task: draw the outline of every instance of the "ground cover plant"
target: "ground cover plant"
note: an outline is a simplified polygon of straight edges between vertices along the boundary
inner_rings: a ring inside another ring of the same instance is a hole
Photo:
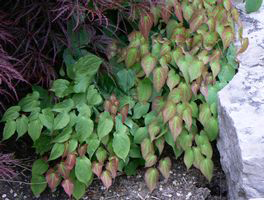
[[[193,166],[199,169],[210,182],[213,175],[213,164],[212,160],[213,152],[211,144],[217,138],[218,132],[217,109],[216,95],[233,77],[238,67],[236,56],[247,48],[248,39],[242,37],[243,31],[238,12],[231,4],[229,0],[214,0],[172,1],[168,0],[163,2],[153,2],[147,5],[149,9],[143,9],[133,13],[134,18],[129,26],[132,30],[127,39],[120,32],[120,38],[108,44],[105,57],[100,54],[95,55],[89,52],[86,29],[79,29],[71,34],[69,40],[72,45],[68,48],[62,48],[63,61],[64,65],[60,70],[60,77],[53,82],[49,91],[39,87],[33,87],[33,92],[24,97],[17,105],[9,108],[3,116],[2,120],[5,124],[3,135],[4,141],[16,134],[18,139],[26,134],[32,139],[34,148],[39,157],[32,166],[32,183],[31,188],[35,196],[40,195],[48,186],[53,192],[60,184],[69,196],[79,199],[83,196],[87,188],[92,182],[94,176],[98,177],[108,190],[118,171],[123,171],[129,175],[135,174],[137,168],[143,165],[146,169],[145,181],[150,191],[154,190],[161,174],[167,180],[171,166],[171,159],[163,152],[165,145],[170,146],[177,158],[182,155],[187,169]],[[238,38],[241,43],[241,48],[237,50],[234,44],[236,38],[235,25],[238,29]],[[68,25],[70,33],[74,25],[69,21]],[[107,71],[99,69],[103,62]],[[144,5],[139,3],[140,7]],[[100,19],[104,18],[102,14]]]

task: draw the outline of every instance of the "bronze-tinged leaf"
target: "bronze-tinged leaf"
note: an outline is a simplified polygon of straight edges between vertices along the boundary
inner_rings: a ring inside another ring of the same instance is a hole
[[[107,191],[112,184],[112,179],[111,174],[108,170],[104,170],[106,171],[102,171],[104,172],[102,173],[100,178],[103,184],[103,185],[106,187]]]
[[[155,69],[153,73],[153,81],[154,87],[158,93],[159,92],[160,92],[162,88],[166,82],[167,76],[167,70],[161,67],[159,67]]]
[[[119,161],[117,157],[114,156],[110,158],[106,166],[106,168],[111,174],[112,178],[115,178],[117,175],[118,165]]]
[[[175,28],[180,27],[181,27],[181,24],[178,23],[177,20],[173,19],[170,19],[166,26],[166,28],[167,38],[170,39]]]
[[[151,167],[157,163],[157,156],[154,154],[149,154],[146,156],[145,163],[145,167]]]
[[[186,21],[189,22],[191,20],[192,16],[194,16],[197,14],[195,13],[194,15],[194,10],[192,6],[187,2],[181,2],[183,13],[183,15]]]
[[[87,150],[88,144],[83,144],[82,146],[78,148],[78,153],[80,157],[84,156],[86,154]]]
[[[213,49],[216,44],[218,40],[218,34],[215,32],[209,32],[205,34],[204,37],[203,44],[205,48],[205,49],[209,51]]]
[[[141,14],[139,28],[140,31],[146,40],[148,39],[149,33],[154,23],[154,17],[152,13],[147,13],[145,12]]]
[[[64,164],[66,163],[62,162],[57,165],[58,171],[59,174],[65,178],[65,179],[69,177],[70,171],[70,170],[67,165]]]
[[[194,153],[192,149],[193,148],[187,148],[189,149],[185,150],[184,156],[184,160],[185,166],[187,167],[187,171],[193,164],[194,160]]]
[[[155,98],[152,103],[152,110],[155,111],[160,112],[163,108],[165,104],[165,102],[162,96],[159,96]]]
[[[201,13],[195,13],[190,21],[190,29],[193,33],[194,32],[204,23],[205,19],[204,13],[200,12]]]
[[[193,59],[190,63],[189,69],[188,70],[190,79],[190,83],[191,82],[200,77],[201,76],[204,69],[204,63],[201,61],[197,59]]]
[[[234,20],[238,25],[239,22],[239,13],[237,9],[236,8],[232,8],[231,13]]]
[[[52,192],[53,192],[59,183],[60,179],[58,174],[53,171],[55,170],[51,169],[47,172],[46,176],[46,180],[48,184],[48,185]]]
[[[200,86],[200,91],[205,98],[207,102],[208,99],[208,83],[207,85],[205,81],[202,81],[201,88]]]
[[[151,139],[151,142],[155,140],[156,136],[160,133],[160,127],[156,121],[152,121],[150,125],[148,127],[148,132]]]
[[[221,66],[219,60],[214,60],[210,62],[210,67],[212,71],[213,75],[214,80],[215,79],[219,73],[221,69]]]
[[[191,86],[187,84],[182,82],[183,83],[180,83],[179,87],[178,85],[179,88],[182,92],[182,101],[185,102],[189,102],[191,100],[192,96],[192,92],[190,87]]]
[[[165,40],[162,45],[160,51],[160,55],[161,57],[167,54],[169,55],[171,55],[167,53],[170,53],[171,49],[171,42],[169,40]],[[166,64],[167,63],[167,59],[165,59]]]
[[[76,163],[76,154],[74,153],[70,153],[72,154],[68,154],[66,159],[65,164],[69,170],[72,170]]]
[[[157,25],[159,20],[161,16],[161,8],[158,6],[151,6],[150,12],[152,13],[153,17],[154,21],[153,19],[154,25],[155,27]]]
[[[169,5],[166,3],[162,5],[161,14],[162,19],[163,19],[166,24],[168,23],[170,18],[172,14],[172,10],[173,6]]]
[[[249,43],[249,39],[248,38],[244,38],[242,42],[242,46],[241,47],[237,53],[237,54],[241,54],[241,53],[245,52],[248,47]]]
[[[145,173],[145,174],[144,178],[148,188],[150,191],[151,192],[155,189],[159,178],[159,173],[157,169],[155,168],[149,168]]]
[[[159,163],[159,164],[158,168],[165,179],[168,180],[169,177],[172,164],[170,159],[169,157],[165,157],[165,158],[160,160]]]
[[[127,52],[125,60],[126,67],[128,67],[128,68],[134,65],[137,61],[138,57],[139,49],[135,47],[130,47]]]
[[[215,18],[211,17],[207,20],[207,24],[209,28],[210,32],[215,32]]]
[[[232,6],[230,0],[223,0],[223,2],[224,6],[227,11],[230,11]]]
[[[171,69],[168,74],[168,77],[166,82],[170,90],[171,90],[177,86],[179,84],[180,80],[180,76],[177,74],[176,73],[174,69]]]
[[[200,167],[200,163],[204,158],[204,156],[202,155],[199,147],[192,147],[194,155],[194,159],[193,164],[195,167],[199,169]]]
[[[124,105],[121,109],[120,112],[122,116],[122,122],[123,124],[126,120],[128,115],[129,108],[129,104]]]
[[[183,111],[184,111],[186,107],[185,103],[179,103],[178,105],[177,103],[176,110],[176,114],[181,117],[182,117]]]
[[[182,118],[178,117],[180,116],[175,116],[171,119],[170,119],[169,123],[169,127],[174,140],[174,142],[175,142],[177,138],[180,134],[182,130]]]
[[[162,112],[163,118],[164,123],[167,123],[171,118],[175,116],[176,112],[176,104],[171,101],[167,101],[164,108]]]
[[[172,34],[171,39],[171,40],[175,41],[178,46],[182,46],[186,41],[187,32],[185,28],[183,27],[178,27],[180,28],[175,28]]]
[[[196,96],[198,91],[199,91],[200,87],[199,81],[195,80],[197,81],[193,81],[192,84],[191,88],[194,95]]]
[[[149,44],[147,43],[143,43],[145,44],[141,44],[140,47],[140,55],[143,56],[149,53],[150,53],[149,48]]]
[[[117,114],[118,108],[117,106],[113,105],[111,107],[110,113],[115,116]]]
[[[106,112],[110,112],[110,111],[112,104],[109,100],[106,100],[104,103],[104,109]]]
[[[149,53],[150,54],[147,54],[142,58],[141,63],[143,69],[147,77],[149,77],[150,74],[153,70],[157,64],[157,58],[153,56]]]
[[[165,144],[165,139],[162,137],[161,137],[156,140],[155,141],[155,145],[158,149],[159,153],[160,156],[162,154]]]
[[[63,179],[62,186],[66,194],[70,197],[72,196],[74,188],[74,185],[69,179],[65,179],[64,181]]]
[[[174,5],[174,12],[178,20],[182,23],[183,23],[183,17],[181,4],[177,1],[179,0],[175,0]]]
[[[225,27],[225,28],[222,34],[222,38],[224,47],[224,49],[226,49],[230,46],[231,42],[233,42],[235,38],[235,35],[233,29],[230,27]]]
[[[176,88],[175,88],[171,91],[170,92],[168,96],[168,100],[169,100],[176,104],[179,103],[182,99],[182,92],[180,88],[178,87]]]
[[[200,104],[199,112],[200,110],[199,115],[199,120],[204,127],[207,123],[208,121],[209,118],[210,120],[211,115],[210,108],[208,104],[206,103],[201,105]]]
[[[187,127],[187,131],[188,130],[190,131],[192,124],[192,111],[190,107],[187,107],[183,112],[183,113],[182,117]]]
[[[153,144],[149,138],[145,138],[141,143],[141,152],[144,159],[146,159],[146,156],[149,154],[154,154],[155,150],[154,152],[154,148]]]
[[[171,64],[174,66],[176,66],[176,64],[179,58],[183,56],[183,50],[179,47],[176,48],[176,49],[171,52],[172,60]]]
[[[95,161],[93,161],[92,166],[92,170],[95,175],[97,175],[97,176],[99,179],[102,173],[103,164],[99,162]]]

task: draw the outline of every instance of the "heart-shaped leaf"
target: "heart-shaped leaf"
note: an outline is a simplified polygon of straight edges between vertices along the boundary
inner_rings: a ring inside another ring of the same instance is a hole
[[[115,178],[117,175],[118,165],[119,161],[117,157],[113,156],[114,157],[111,157],[106,165],[106,169],[111,173],[112,178]]]
[[[141,14],[139,25],[139,29],[146,40],[147,38],[148,40],[149,33],[154,23],[154,17],[152,13],[147,13],[145,12]]]
[[[175,103],[171,101],[167,101],[167,103],[166,103],[164,108],[162,112],[163,118],[164,123],[167,123],[171,118],[175,116],[176,112],[176,105]]]
[[[149,138],[145,138],[141,143],[141,152],[144,159],[146,158],[148,154],[154,154],[154,148],[153,144]]]
[[[166,82],[168,86],[170,89],[171,90],[174,88],[179,84],[180,80],[180,76],[177,74],[176,74],[175,70],[171,69],[168,74],[167,82]]]
[[[203,159],[200,163],[200,169],[203,174],[208,180],[209,181],[211,181],[212,178],[214,165],[211,159],[207,158]]]
[[[155,69],[153,73],[153,80],[154,88],[155,88],[157,92],[161,92],[160,91],[164,85],[166,81],[167,77],[167,70],[162,67],[159,67]]]
[[[145,173],[145,174],[144,178],[148,188],[150,191],[151,193],[154,190],[157,184],[159,177],[159,173],[157,169],[155,168],[149,168]]]
[[[100,178],[102,173],[103,164],[99,162],[95,161],[93,161],[92,166],[92,170],[95,175],[97,175],[98,178]]]
[[[108,112],[105,112],[100,115],[99,120],[97,131],[98,135],[100,140],[104,137],[108,135],[111,131],[113,129],[114,123],[112,118]]]
[[[153,121],[148,127],[149,136],[150,136],[152,142],[154,140],[159,133],[160,131],[160,127],[156,121]]]
[[[87,185],[92,177],[92,168],[90,160],[86,157],[85,156],[81,157],[78,157],[76,161],[75,172],[75,174],[78,180],[83,183]]]
[[[128,49],[125,59],[125,63],[128,68],[132,66],[136,63],[138,55],[138,49],[136,47],[132,47]]]
[[[62,182],[62,186],[67,195],[70,197],[72,196],[74,188],[74,184],[68,179],[66,179]]]
[[[54,172],[54,170],[52,169],[48,171],[46,175],[46,180],[48,184],[48,185],[52,192],[53,192],[59,183],[60,179],[58,174]]]
[[[145,159],[146,163],[145,161],[145,167],[150,167],[156,164],[157,160],[157,156],[153,154],[148,154]]]
[[[175,142],[177,138],[180,134],[182,130],[182,118],[181,118],[178,116],[174,116],[174,117],[170,119],[169,124],[170,130],[173,137],[174,141]]]
[[[112,180],[111,173],[107,170],[103,171],[103,172],[100,178],[103,184],[107,189],[107,191],[112,184]]]
[[[137,92],[138,100],[141,102],[147,102],[151,96],[152,94],[152,88],[153,88],[151,80],[147,78],[144,79],[139,81],[137,87]]]
[[[76,155],[73,153],[69,154],[68,154],[66,159],[65,164],[69,170],[72,170],[76,163]]]
[[[171,159],[168,157],[166,157],[164,158],[159,161],[159,165],[158,168],[165,179],[168,180],[170,174],[171,166],[172,166]]]
[[[150,54],[147,54],[142,58],[141,63],[143,69],[147,77],[149,77],[150,74],[156,66],[157,64],[157,58],[153,56],[149,53]]]
[[[185,150],[184,157],[184,162],[188,170],[190,167],[191,167],[194,161],[194,154],[192,148],[187,148],[189,149]]]

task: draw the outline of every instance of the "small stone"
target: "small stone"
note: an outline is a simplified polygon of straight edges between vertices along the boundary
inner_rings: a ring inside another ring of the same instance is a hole
[[[177,185],[177,181],[175,179],[173,182],[174,187],[175,186]]]
[[[18,196],[17,195],[17,193],[14,193],[14,197]]]
[[[176,195],[179,196],[183,196],[181,194],[177,192]]]
[[[187,200],[191,197],[192,193],[190,191],[186,196],[186,200]]]
[[[11,195],[13,192],[13,190],[11,188],[10,191]]]
[[[163,188],[161,187],[158,189],[161,191],[163,191]]]
[[[4,200],[9,200],[9,198],[5,198]]]
[[[23,196],[23,199],[27,199],[27,196]]]
[[[4,194],[3,193],[2,198],[4,198],[8,195]]]

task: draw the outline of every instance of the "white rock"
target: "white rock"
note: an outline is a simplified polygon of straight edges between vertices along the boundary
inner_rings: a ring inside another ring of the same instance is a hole
[[[4,194],[3,193],[2,198],[4,198],[8,195]]]
[[[246,200],[256,198],[264,198],[264,109],[264,4],[259,11],[249,14],[245,14],[245,4],[241,3],[235,3],[241,12],[241,17],[244,27],[244,37],[249,37],[249,47],[247,51],[239,56],[240,64],[239,72],[235,76],[233,80],[222,90],[218,94],[218,101],[220,134],[217,145],[221,156],[221,163],[226,175],[227,179],[230,200]]]

